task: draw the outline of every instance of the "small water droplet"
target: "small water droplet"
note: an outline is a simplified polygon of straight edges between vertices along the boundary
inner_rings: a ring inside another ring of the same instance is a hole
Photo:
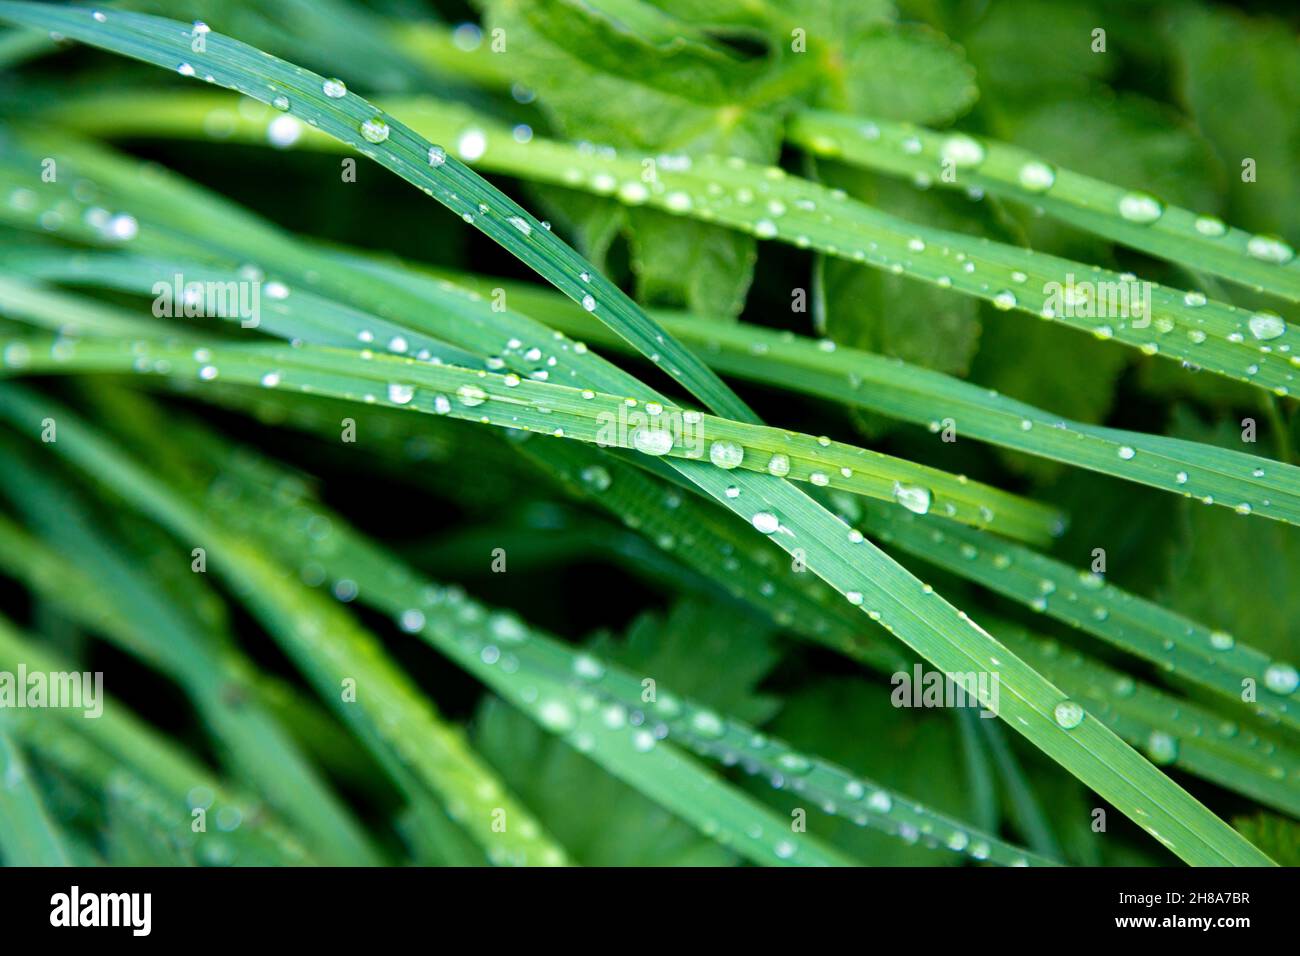
[[[1014,293],[1009,290],[1002,290],[997,293],[992,300],[995,307],[1002,311],[1006,311],[1014,308],[1017,304],[1017,298]]]
[[[322,86],[323,93],[328,97],[334,99],[343,98],[347,92],[346,84],[341,80],[336,78],[328,78],[323,81]]]
[[[1208,215],[1197,216],[1194,225],[1195,230],[1203,236],[1215,238],[1225,235],[1226,227],[1223,221],[1217,217]]]
[[[395,404],[402,405],[407,405],[413,400],[415,389],[413,385],[401,383],[389,383],[387,389],[387,393],[389,401]]]
[[[1135,450],[1129,446],[1121,446],[1118,450],[1118,456],[1124,460],[1132,460],[1136,454]]]
[[[774,476],[783,477],[789,474],[790,468],[790,460],[785,454],[779,453],[774,453],[768,463],[767,471]]]
[[[761,511],[754,514],[751,521],[755,529],[765,534],[773,534],[779,529],[780,525],[779,519],[772,512]]]

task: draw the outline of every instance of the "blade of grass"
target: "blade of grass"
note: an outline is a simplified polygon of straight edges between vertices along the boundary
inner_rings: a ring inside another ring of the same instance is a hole
[[[356,149],[410,181],[521,259],[581,306],[615,328],[646,356],[718,413],[743,420],[753,420],[752,412],[696,357],[669,337],[611,282],[525,210],[445,151],[433,153],[434,145],[353,93],[331,98],[322,90],[325,78],[206,28],[202,53],[192,49],[192,26],[163,18],[115,11],[96,19],[89,10],[56,9],[41,4],[0,2],[0,17],[16,23],[58,30],[68,37],[232,89],[292,115]]]
[[[622,151],[587,149],[535,136],[526,143],[515,142],[508,127],[463,108],[429,100],[391,100],[388,107],[410,118],[413,128],[437,141],[473,144],[462,155],[483,169],[605,196],[720,225],[901,274],[991,302],[997,308],[1022,311],[1200,369],[1204,369],[1285,396],[1296,386],[1300,355],[1300,332],[1280,318],[1084,263],[903,220],[777,168],[751,165],[734,158],[705,156],[679,162]],[[146,100],[92,101],[60,118],[90,132],[206,137],[201,118],[220,104],[210,96],[169,106],[152,90]],[[235,140],[265,142],[265,125],[250,121],[232,133]],[[295,145],[305,148],[336,150],[327,138],[306,130]],[[646,163],[655,163],[656,181],[649,186],[641,180]]]
[[[402,783],[410,773],[457,810],[456,815],[494,862],[556,865],[567,858],[468,747],[459,732],[447,725],[401,671],[391,664],[376,641],[346,613],[294,581],[259,551],[227,533],[134,463],[113,451],[95,432],[81,424],[68,409],[56,411],[59,429],[74,440],[50,443],[70,461],[105,482],[141,511],[188,541],[204,541],[215,566],[338,714],[369,746],[380,762]],[[53,408],[48,399],[31,397],[11,388],[0,395],[0,407],[18,419],[36,407]],[[497,832],[493,826],[493,810],[504,809],[515,824],[512,830]],[[349,701],[343,692],[350,685],[356,688],[355,701]]]
[[[767,776],[778,787],[788,780],[826,810],[910,839],[925,838],[978,859],[1007,864],[1031,862],[1031,855],[889,791],[825,761],[799,753],[781,742],[763,737],[751,726],[703,707],[659,685],[654,706],[645,706],[641,678],[590,653],[574,650],[541,631],[424,579],[349,528],[342,517],[284,486],[281,475],[262,461],[241,457],[207,437],[191,431],[187,436],[198,458],[218,467],[214,485],[222,489],[217,503],[237,516],[244,532],[256,535],[295,564],[319,564],[330,579],[355,581],[360,599],[393,617],[505,695],[520,682],[494,665],[500,659],[486,648],[510,655],[515,674],[526,675],[528,685],[539,679],[571,683],[612,703],[616,710],[604,712],[605,722],[622,726],[630,714],[629,730],[649,718],[664,725],[669,742],[679,738],[702,754]],[[316,537],[305,532],[308,526],[328,529]],[[744,827],[734,826],[732,834],[744,833]]]
[[[787,139],[814,154],[947,188],[978,189],[992,196],[1019,201],[1071,225],[1188,268],[1203,271],[1300,303],[1300,263],[1284,240],[1226,226],[1220,219],[1162,203],[1155,219],[1125,217],[1124,210],[1137,207],[1135,197],[1143,195],[1053,164],[1020,147],[958,133],[934,131],[912,124],[811,110],[794,113],[786,127]],[[973,155],[983,155],[975,165],[959,165],[956,178],[942,175],[945,160],[976,143]]]
[[[66,866],[72,864],[72,853],[57,825],[52,821],[23,755],[9,733],[0,724],[0,857],[6,866]]]
[[[7,731],[39,756],[88,781],[96,792],[125,791],[176,845],[191,851],[199,862],[212,865],[247,864],[302,864],[316,861],[294,834],[256,802],[231,790],[171,742],[150,728],[109,695],[103,695],[103,712],[97,719],[84,719],[80,711],[0,709],[0,719],[7,721]],[[7,622],[0,621],[0,660],[9,671],[25,665],[29,672],[72,672],[76,668],[18,635]],[[192,809],[204,808],[215,825],[198,833],[192,827]]]

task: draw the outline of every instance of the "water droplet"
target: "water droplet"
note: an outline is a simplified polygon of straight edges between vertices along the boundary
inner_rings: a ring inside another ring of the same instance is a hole
[[[709,450],[710,461],[717,467],[725,469],[734,469],[742,463],[744,456],[744,450],[742,446],[732,441],[720,440],[711,443]]]
[[[288,111],[290,107],[290,102],[287,96],[282,94],[280,95],[276,95],[272,100],[272,106],[281,112]]]
[[[195,74],[195,70],[193,66],[187,62],[183,62],[177,65],[177,72],[181,75],[187,77],[193,77]]]
[[[542,704],[538,711],[539,719],[544,726],[554,732],[561,733],[569,731],[575,726],[576,720],[571,708],[562,701],[551,700]]]
[[[702,709],[695,712],[692,716],[690,721],[692,730],[699,735],[712,739],[717,739],[723,736],[724,730],[724,725],[721,719],[711,711]]]
[[[1183,297],[1183,301],[1186,306],[1193,308],[1198,308],[1206,305],[1208,300],[1204,293],[1197,291],[1188,291]]]
[[[410,403],[414,396],[415,388],[413,385],[401,383],[390,383],[387,388],[387,393],[389,401],[395,404],[402,405],[406,405]]]
[[[791,752],[785,752],[778,756],[776,762],[779,767],[788,773],[799,775],[808,773],[812,768],[812,764],[809,759],[799,754]]]
[[[481,405],[488,400],[488,395],[483,389],[477,386],[467,384],[459,386],[456,393],[459,402],[467,407],[475,407]]]
[[[592,465],[583,469],[581,477],[585,485],[597,491],[605,491],[610,487],[612,480],[608,470],[598,465]]]
[[[1153,222],[1160,218],[1163,213],[1163,208],[1158,200],[1146,193],[1130,192],[1120,198],[1118,205],[1120,215],[1126,220],[1141,224],[1145,224]]]
[[[671,451],[674,441],[672,433],[668,429],[643,427],[635,430],[631,437],[632,444],[635,449],[645,454],[655,456],[662,456]]]
[[[1229,650],[1235,645],[1235,641],[1232,635],[1224,631],[1216,630],[1210,634],[1209,641],[1212,647],[1218,650]]]
[[[785,454],[779,453],[774,453],[768,463],[767,471],[774,476],[783,477],[789,474],[790,468],[790,460]]]
[[[1248,240],[1247,251],[1250,256],[1263,261],[1279,264],[1289,263],[1294,257],[1295,253],[1291,246],[1279,237],[1264,235],[1254,235]]]
[[[948,160],[958,167],[967,166],[976,166],[984,160],[986,155],[985,148],[978,141],[967,135],[958,133],[949,136],[942,142],[940,150],[942,157]]]
[[[1129,446],[1121,446],[1118,450],[1118,456],[1124,460],[1132,460],[1136,454],[1135,450]]]
[[[930,509],[932,498],[930,491],[924,487],[903,484],[896,481],[893,488],[894,499],[906,509],[917,514],[926,514]]]
[[[1069,700],[1064,700],[1056,705],[1053,712],[1054,718],[1057,724],[1064,729],[1073,729],[1081,724],[1085,715],[1083,708],[1076,702]]]
[[[886,813],[890,812],[893,806],[892,798],[888,792],[881,790],[877,790],[872,792],[867,801],[867,805],[873,810],[880,813]]]
[[[347,92],[346,84],[341,80],[336,78],[328,78],[323,81],[322,86],[323,93],[328,97],[334,99],[343,98]]]
[[[1258,340],[1269,340],[1279,337],[1286,332],[1286,321],[1280,316],[1271,312],[1261,311],[1252,315],[1248,321],[1248,327],[1252,335]]]
[[[1055,183],[1055,172],[1051,167],[1044,163],[1037,161],[1031,161],[1021,167],[1018,174],[1018,181],[1023,188],[1032,192],[1043,192],[1050,188]]]
[[[531,225],[523,218],[519,216],[510,216],[508,222],[521,232],[526,237],[531,235],[532,229]]]
[[[581,303],[582,307],[587,311],[592,312],[596,307],[596,300],[592,295],[588,294],[583,296]]]
[[[1155,730],[1149,736],[1147,742],[1147,751],[1152,761],[1158,765],[1166,765],[1171,764],[1176,760],[1178,753],[1178,740],[1166,732]]]
[[[1203,236],[1215,238],[1225,235],[1226,231],[1226,227],[1223,221],[1216,216],[1203,215],[1197,217],[1194,224],[1196,231]]]
[[[1286,663],[1273,663],[1266,670],[1264,676],[1265,686],[1274,693],[1281,695],[1289,695],[1295,691],[1300,684],[1300,675],[1294,666]]]
[[[780,525],[779,519],[772,512],[761,511],[754,514],[751,520],[755,529],[765,534],[773,534],[779,529]]]
[[[761,238],[772,238],[776,236],[778,231],[776,225],[771,220],[765,219],[761,219],[755,223],[754,231],[757,236]]]
[[[1006,311],[1014,308],[1017,304],[1017,298],[1014,293],[1009,290],[1002,290],[997,293],[992,300],[995,307],[1002,311]]]
[[[605,669],[603,664],[595,658],[586,654],[579,654],[574,658],[572,666],[575,676],[583,680],[591,681],[598,680],[604,675]]]
[[[369,142],[378,144],[383,142],[388,138],[389,132],[388,124],[381,117],[375,117],[365,121],[360,128],[361,135]]]
[[[692,205],[691,197],[687,193],[680,191],[674,191],[667,194],[664,201],[666,206],[670,211],[677,212],[685,212],[691,209]]]

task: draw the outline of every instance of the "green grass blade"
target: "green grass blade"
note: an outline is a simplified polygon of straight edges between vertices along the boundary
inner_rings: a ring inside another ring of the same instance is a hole
[[[130,341],[86,339],[73,348],[7,343],[4,348],[13,357],[25,348],[28,356],[20,365],[15,357],[7,368],[26,372],[123,371],[148,368],[165,374],[303,391],[539,433],[607,447],[619,447],[681,460],[709,460],[720,469],[766,473],[865,495],[1035,542],[1048,542],[1065,527],[1058,511],[941,471],[822,438],[714,417],[667,404],[524,379],[513,373],[498,374],[433,364],[409,357],[304,346],[296,348],[241,345],[169,346],[138,338]]]
[[[912,840],[922,837],[980,860],[1009,864],[1045,861],[879,786],[825,761],[798,752],[779,741],[762,737],[753,727],[703,707],[660,685],[655,706],[646,707],[640,678],[589,653],[580,652],[502,612],[494,612],[422,578],[350,529],[341,517],[283,487],[274,474],[241,475],[244,487],[237,499],[227,487],[221,504],[237,503],[245,532],[258,535],[294,562],[319,564],[330,579],[355,581],[361,599],[383,611],[430,642],[503,694],[516,695],[519,682],[485,659],[484,648],[508,655],[526,681],[572,682],[583,691],[601,696],[619,709],[605,714],[622,730],[626,713],[663,722],[670,743],[679,739],[702,754],[782,782],[788,777],[826,810]],[[221,462],[221,474],[229,477],[243,463],[214,442],[204,441],[195,446],[208,460]],[[744,825],[730,829],[729,845],[743,845]],[[323,535],[307,535],[303,513],[314,516],[310,526],[327,528]],[[644,790],[643,774],[650,770],[644,767],[633,785]],[[538,712],[535,702],[523,709]],[[707,820],[710,830],[718,825],[716,820]]]
[[[110,695],[103,694],[103,713],[93,720],[58,708],[40,712],[6,708],[0,712],[11,734],[42,760],[48,760],[83,779],[97,792],[125,791],[176,845],[189,851],[199,863],[214,865],[301,865],[317,861],[295,834],[257,801],[230,789],[173,742],[161,736]],[[77,669],[17,634],[7,622],[0,621],[0,666],[15,672],[21,664],[31,672],[69,672]],[[192,828],[192,810],[200,808],[207,810],[207,829],[199,833]]]
[[[229,648],[213,649],[191,620],[140,578],[139,571],[94,535],[84,503],[73,498],[50,471],[36,466],[5,443],[3,482],[6,494],[34,519],[57,552],[0,518],[0,567],[26,577],[42,597],[114,640],[119,646],[172,676],[184,689],[234,768],[284,819],[300,829],[324,863],[335,865],[376,865],[381,859],[357,822],[274,719],[260,705],[250,676],[252,666]]]
[[[210,30],[205,33],[205,51],[192,50],[191,26],[177,21],[116,11],[95,19],[90,10],[58,9],[39,4],[0,2],[0,17],[16,23],[56,30],[68,37],[162,67],[195,76],[269,104],[356,149],[408,180],[517,256],[589,312],[606,321],[648,358],[720,414],[751,421],[754,415],[716,375],[693,354],[672,339],[611,282],[535,218],[456,159],[354,93],[331,99],[322,89],[325,78]]]
[[[945,419],[952,419],[960,435],[1198,499],[1206,503],[1300,525],[1300,466],[1202,443],[1076,422],[951,376],[869,352],[742,323],[721,323],[661,312],[656,317],[671,333],[694,347],[718,372],[868,410],[939,431]],[[536,285],[450,273],[446,276],[471,288],[503,288],[515,308],[574,337],[596,345],[617,347],[620,343],[597,324],[564,308],[563,300]]]
[[[205,540],[215,567],[228,579],[321,694],[369,746],[383,765],[408,770],[460,812],[464,825],[496,863],[564,864],[566,857],[467,746],[459,732],[447,725],[402,673],[385,656],[377,642],[345,612],[297,583],[258,550],[227,534],[181,496],[109,446],[64,408],[54,413],[60,429],[74,440],[52,443],[68,460],[98,477],[143,512],[187,540]],[[0,408],[11,421],[20,421],[38,407],[53,408],[49,401],[9,389],[0,396]],[[516,825],[506,833],[493,830],[493,810],[503,808]],[[342,692],[350,681],[356,689],[355,701],[349,703]]]
[[[955,526],[943,526],[865,502],[864,526],[881,540],[1077,628],[1160,666],[1163,670],[1211,690],[1242,706],[1245,687],[1257,688],[1257,700],[1249,705],[1256,713],[1280,721],[1292,729],[1300,728],[1300,690],[1294,685],[1295,666],[1272,658],[1224,631],[1216,631],[1108,583],[1102,575],[1081,570],[1026,548],[985,536],[972,536]]]
[[[685,163],[658,163],[653,189],[641,182],[644,167],[658,158],[622,152],[612,155],[534,136],[528,143],[515,143],[508,128],[464,109],[426,100],[389,103],[423,133],[446,142],[473,141],[472,161],[483,169],[602,195],[717,224],[901,274],[1055,322],[1283,395],[1296,388],[1300,354],[1300,330],[1270,313],[1249,310],[1103,268],[904,220],[848,198],[846,194],[785,173],[781,168],[750,165],[734,158],[696,157]],[[173,133],[204,138],[201,118],[217,103],[210,98],[168,109],[163,98],[151,92],[147,100],[117,101],[113,109],[97,101],[61,118],[86,130],[157,134],[169,132],[163,122],[170,116]],[[305,148],[336,149],[326,138],[306,131],[297,144]],[[244,140],[265,141],[264,126],[242,129]]]
[[[1134,204],[1134,192],[1053,164],[1020,147],[958,133],[938,132],[906,123],[808,110],[795,113],[786,127],[788,139],[814,154],[913,179],[921,176],[929,184],[962,189],[980,189],[988,194],[1025,203],[1071,225],[1188,268],[1206,272],[1300,303],[1300,262],[1284,240],[1227,226],[1219,219],[1160,202],[1158,217],[1147,222],[1125,217],[1124,210]],[[959,165],[955,179],[942,175],[945,159],[974,142],[983,157],[976,165]]]
[[[0,857],[7,866],[66,866],[71,864],[73,856],[60,830],[50,817],[23,755],[9,733],[0,725]]]

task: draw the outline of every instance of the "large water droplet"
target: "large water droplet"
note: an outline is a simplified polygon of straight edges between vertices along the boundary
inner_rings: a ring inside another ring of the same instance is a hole
[[[1279,237],[1264,235],[1254,235],[1248,240],[1247,251],[1250,256],[1263,261],[1279,264],[1284,264],[1291,261],[1296,256],[1291,246]]]
[[[1054,707],[1053,715],[1056,723],[1064,729],[1073,729],[1081,724],[1085,715],[1083,708],[1076,702],[1069,700],[1063,700]]]
[[[742,463],[744,456],[744,450],[742,446],[732,441],[719,440],[711,443],[709,450],[710,461],[717,467],[725,469],[734,469]]]
[[[926,514],[930,509],[932,498],[930,491],[924,487],[903,484],[896,481],[893,488],[894,499],[907,510],[917,514]]]
[[[1159,201],[1148,194],[1137,192],[1129,192],[1120,198],[1118,205],[1120,215],[1125,219],[1132,222],[1143,224],[1153,222],[1160,218],[1163,213],[1163,208]]]
[[[476,386],[467,384],[458,387],[457,392],[457,398],[461,403],[467,407],[475,407],[482,404],[488,400],[488,395],[483,389]]]
[[[754,527],[763,534],[773,534],[779,529],[780,525],[779,519],[772,512],[761,511],[754,514],[751,520]]]
[[[1248,321],[1248,327],[1252,335],[1258,340],[1269,340],[1279,337],[1286,332],[1286,321],[1280,316],[1271,312],[1261,311],[1252,315]]]
[[[1300,684],[1300,676],[1295,667],[1287,663],[1272,663],[1266,670],[1264,676],[1265,686],[1272,692],[1282,695],[1288,695],[1294,692]]]
[[[387,393],[389,401],[395,404],[402,405],[406,405],[410,403],[414,396],[415,388],[413,385],[402,383],[390,383],[387,388]]]
[[[1176,738],[1163,731],[1155,730],[1149,736],[1147,742],[1147,751],[1152,761],[1158,765],[1166,765],[1171,764],[1176,760],[1178,753],[1178,743]]]
[[[361,135],[369,142],[378,144],[383,142],[389,137],[389,126],[381,117],[375,117],[365,121],[360,128]]]
[[[768,463],[767,467],[767,471],[774,476],[783,477],[789,474],[790,470],[790,461],[787,455],[780,453],[774,453]]]
[[[635,430],[632,434],[631,439],[633,447],[644,454],[655,456],[663,456],[672,450],[674,440],[672,434],[668,429],[643,427]]]
[[[336,99],[344,97],[348,91],[345,84],[342,80],[335,78],[328,78],[323,81],[322,86],[322,90],[325,95],[330,98]]]

